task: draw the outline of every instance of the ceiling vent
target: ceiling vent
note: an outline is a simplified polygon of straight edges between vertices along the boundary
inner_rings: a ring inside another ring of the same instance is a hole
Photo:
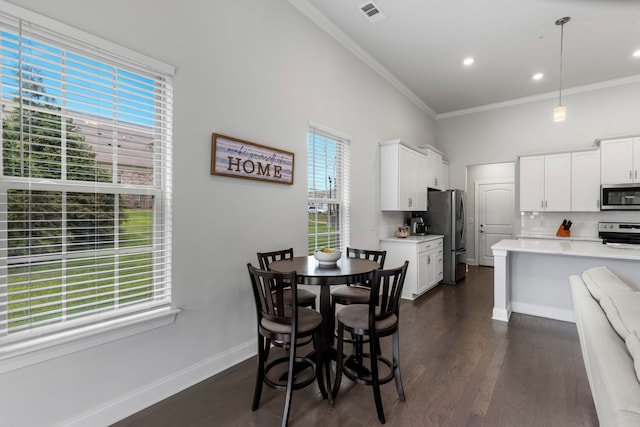
[[[372,2],[368,2],[360,6],[360,10],[365,14],[368,20],[372,23],[374,23],[386,18],[386,16],[379,7]]]

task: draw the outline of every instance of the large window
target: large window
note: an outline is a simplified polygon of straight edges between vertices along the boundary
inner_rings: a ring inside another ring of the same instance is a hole
[[[32,22],[28,18],[0,13],[0,51],[2,144],[0,169],[0,345],[28,341],[36,337],[134,315],[171,305],[171,166],[172,68],[88,35],[79,37],[80,33],[61,25]]]
[[[350,200],[350,138],[340,132],[315,124],[310,124],[308,136],[308,251],[311,255],[316,249],[331,248],[344,251],[349,244]]]

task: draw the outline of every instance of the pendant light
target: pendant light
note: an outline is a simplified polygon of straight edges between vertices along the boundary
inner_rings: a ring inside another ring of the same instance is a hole
[[[562,103],[562,86],[563,64],[563,46],[564,24],[570,21],[571,17],[564,17],[555,21],[555,24],[561,26],[560,54],[560,68],[559,91],[559,101],[558,106],[554,108],[553,113],[553,119],[555,122],[564,121],[566,117],[566,107]]]

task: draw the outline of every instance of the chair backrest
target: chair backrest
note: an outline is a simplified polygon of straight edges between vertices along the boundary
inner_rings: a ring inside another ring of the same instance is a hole
[[[394,315],[398,316],[401,297],[409,261],[405,261],[401,267],[383,270],[382,269],[374,271],[374,275],[371,284],[371,294],[369,306],[369,314],[370,320],[378,321]]]
[[[257,253],[257,256],[259,261],[260,269],[265,270],[270,270],[270,263],[275,261],[293,258],[293,248],[288,249],[269,252]]]
[[[263,270],[257,268],[248,263],[247,266],[250,277],[257,313],[258,323],[261,324],[261,319],[266,319],[279,324],[291,326],[291,331],[295,331],[297,324],[297,311],[296,272],[283,273],[279,272]],[[285,304],[284,291],[290,288],[292,289],[291,296],[292,299],[291,304]]]
[[[347,250],[347,257],[353,258],[357,258],[368,259],[376,262],[380,265],[380,269],[383,269],[386,256],[386,251],[369,250],[363,249],[359,249],[348,247]]]

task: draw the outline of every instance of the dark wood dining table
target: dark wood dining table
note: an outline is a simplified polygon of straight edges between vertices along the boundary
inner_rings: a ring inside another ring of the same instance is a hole
[[[330,360],[335,358],[335,351],[333,347],[334,331],[334,314],[332,309],[330,287],[336,285],[352,284],[365,282],[373,277],[374,271],[380,268],[379,263],[366,259],[342,257],[333,265],[322,265],[312,256],[302,256],[290,259],[275,261],[270,264],[270,269],[279,272],[296,272],[297,282],[302,285],[320,286],[320,312],[323,318],[321,330],[319,347],[323,353],[323,356],[327,378],[329,381]]]

